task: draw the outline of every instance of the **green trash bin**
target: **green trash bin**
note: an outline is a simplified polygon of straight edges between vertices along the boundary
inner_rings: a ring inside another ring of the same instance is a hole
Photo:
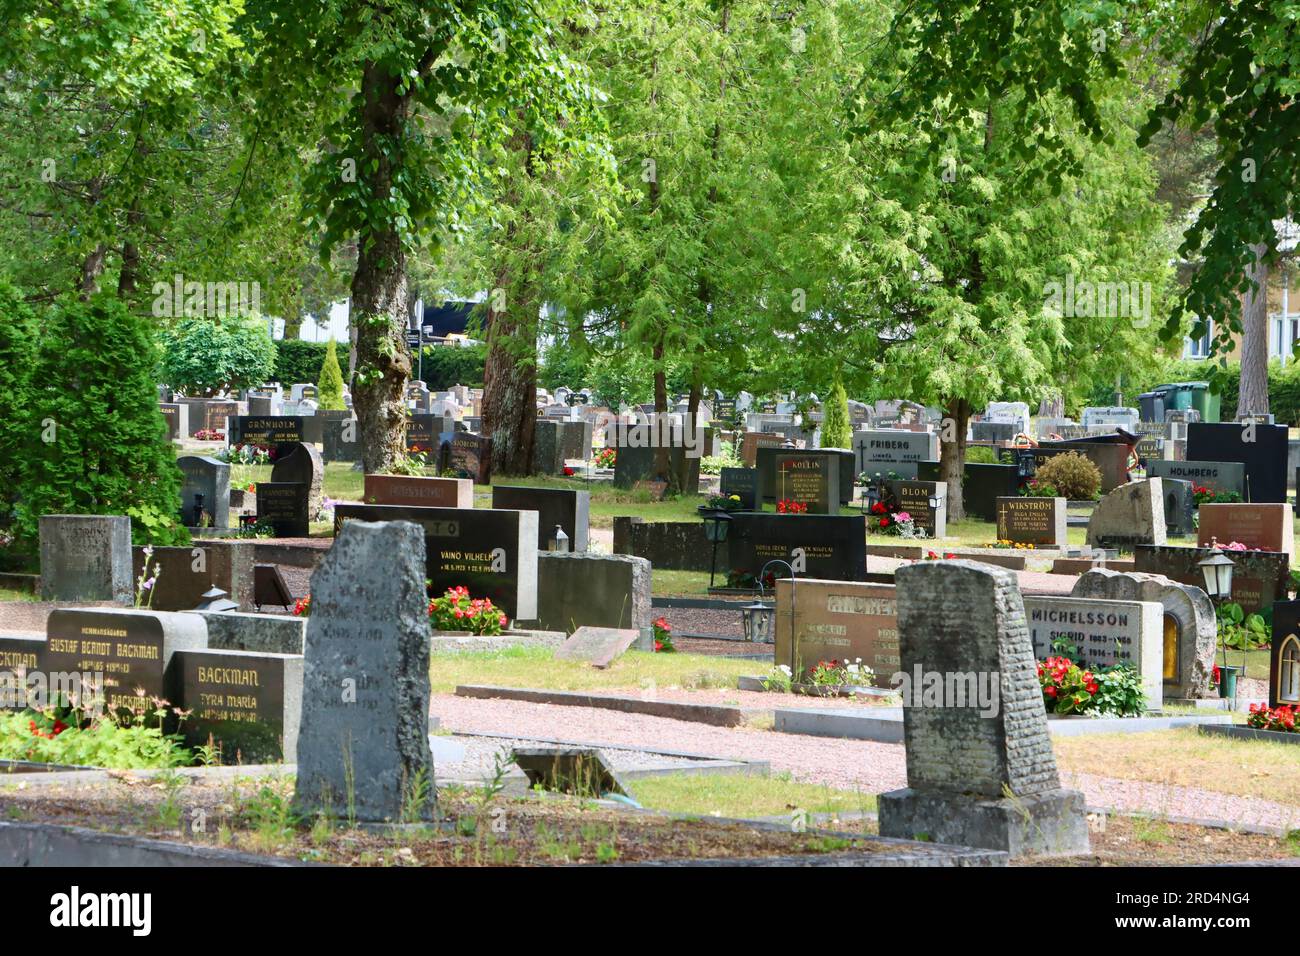
[[[1164,390],[1164,402],[1166,410],[1172,409],[1177,410],[1190,410],[1193,406],[1193,393],[1188,383],[1175,383],[1157,387],[1157,390]]]
[[[1200,412],[1201,421],[1217,423],[1220,419],[1221,395],[1211,393],[1208,382],[1189,382],[1182,385],[1190,398],[1190,407]]]

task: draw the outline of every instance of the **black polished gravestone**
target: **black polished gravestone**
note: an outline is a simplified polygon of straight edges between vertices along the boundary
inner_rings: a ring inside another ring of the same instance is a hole
[[[39,672],[40,655],[46,643],[44,639],[36,635],[28,636],[10,635],[0,637],[0,710],[23,710],[29,705],[27,687],[36,685],[28,684],[27,675]]]
[[[1192,482],[1173,478],[1162,478],[1161,483],[1164,506],[1166,533],[1173,536],[1195,535],[1196,531],[1196,505]]]
[[[722,467],[720,475],[720,494],[726,497],[737,496],[741,499],[737,510],[752,511],[757,510],[759,506],[758,489],[758,469],[738,467]]]
[[[264,523],[270,526],[275,537],[308,537],[310,532],[310,517],[308,503],[308,486],[301,482],[257,482],[256,487],[256,517],[259,524]]]
[[[179,708],[191,712],[178,728],[187,746],[200,747],[211,743],[220,749],[222,765],[294,762],[302,697],[303,660],[302,656],[230,650],[203,650],[174,652],[165,674],[166,699]]]
[[[1300,706],[1300,601],[1280,600],[1272,605],[1270,665],[1268,698],[1270,707],[1287,706],[1295,707]]]
[[[39,656],[41,670],[47,675],[76,673],[102,676],[102,684],[99,688],[106,710],[114,713],[140,707],[151,709],[150,697],[166,698],[165,671],[175,651],[204,649],[207,641],[207,626],[200,615],[180,612],[149,611],[142,609],[89,609],[62,608],[52,611],[46,623],[47,640]]]
[[[454,420],[440,415],[424,414],[414,414],[409,417],[406,430],[405,445],[408,454],[425,453],[431,465],[437,457],[443,435],[454,432]]]
[[[755,450],[755,457],[759,495],[763,501],[777,501],[778,458],[784,456],[819,456],[838,462],[837,493],[839,505],[846,505],[852,500],[855,476],[855,458],[851,451],[840,449],[796,449],[759,445]]]
[[[474,598],[489,598],[511,618],[533,621],[537,612],[537,576],[539,525],[537,512],[528,510],[466,509],[415,506],[338,504],[334,510],[336,539],[347,521],[356,520],[372,522],[411,521],[422,528],[425,536],[426,572],[433,596],[439,596],[447,589],[463,584]]]
[[[733,514],[727,538],[728,564],[734,574],[757,576],[766,562],[778,559],[791,563],[797,576],[820,579],[861,581],[866,578],[866,525],[864,515],[800,515],[741,512]],[[771,569],[779,577],[788,575],[784,568],[777,566]]]
[[[652,480],[656,473],[658,448],[628,445],[616,446],[615,472],[612,485],[617,488],[631,488],[641,481]],[[686,473],[686,482],[683,492],[694,493],[699,486],[700,446],[695,447],[693,454],[680,445],[669,447],[669,466],[677,473],[681,472],[684,458]]]
[[[492,442],[490,438],[465,432],[456,434],[444,433],[441,437],[441,448],[439,458],[439,476],[469,479],[476,484],[487,485],[491,483]]]
[[[1223,551],[1235,563],[1231,598],[1248,613],[1261,612],[1287,596],[1290,556],[1282,552],[1256,551]],[[1134,571],[1142,573],[1159,574],[1181,583],[1205,588],[1204,573],[1197,563],[1211,555],[1211,548],[1174,546],[1138,545],[1134,549]]]
[[[305,429],[303,416],[231,416],[228,420],[228,445],[249,444],[272,446],[284,442],[295,442],[305,440]]]
[[[1287,500],[1288,427],[1284,426],[1253,423],[1212,423],[1199,422],[1188,424],[1186,461],[1241,462],[1245,467],[1246,501],[1261,503],[1281,503]]]
[[[538,550],[549,550],[557,525],[562,527],[569,540],[569,550],[575,552],[587,552],[589,540],[589,492],[585,490],[494,485],[492,489],[492,508],[502,510],[534,511],[538,512]]]
[[[964,466],[962,486],[962,494],[964,510],[967,516],[991,522],[997,521],[997,503],[999,498],[1012,497],[1018,495],[1020,478],[1015,464],[968,463]],[[917,462],[917,480],[938,482],[940,478],[940,463],[936,461]]]
[[[897,480],[888,482],[889,489],[898,505],[899,512],[909,514],[917,533],[927,538],[942,538],[946,536],[947,507],[947,485],[939,482]]]
[[[278,444],[275,449],[270,480],[274,483],[300,483],[306,487],[306,512],[309,521],[321,511],[324,470],[324,463],[320,453],[312,444],[300,442]]]
[[[230,465],[210,457],[198,456],[182,456],[176,460],[183,477],[180,499],[180,514],[185,525],[192,528],[203,527],[226,529],[229,525]]]
[[[774,498],[778,502],[803,507],[808,514],[838,515],[840,500],[838,455],[778,449],[779,453],[772,459],[770,480]]]

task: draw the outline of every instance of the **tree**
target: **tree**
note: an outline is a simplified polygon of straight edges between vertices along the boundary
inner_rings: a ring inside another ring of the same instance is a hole
[[[484,178],[495,174],[499,151],[521,109],[531,118],[531,134],[546,150],[578,136],[591,94],[580,69],[558,54],[550,23],[561,21],[565,6],[548,0],[387,0],[250,0],[238,27],[257,55],[244,80],[259,100],[251,118],[261,131],[280,140],[279,152],[288,159],[299,148],[319,149],[305,185],[313,224],[320,232],[322,259],[355,239],[358,252],[350,290],[357,365],[351,388],[359,423],[362,460],[367,472],[386,472],[403,455],[404,391],[412,367],[405,342],[408,257],[428,240],[438,240],[474,211]]]
[[[0,395],[4,396],[8,407],[16,412],[29,406],[31,399],[31,368],[37,345],[37,325],[32,310],[24,303],[20,291],[6,281],[0,281]],[[8,526],[11,507],[21,471],[21,453],[27,442],[27,423],[21,414],[0,415],[0,526]]]
[[[343,379],[336,352],[336,341],[332,335],[328,342],[317,385],[318,391],[317,399],[319,408],[325,410],[343,410],[345,406],[343,395]]]
[[[36,541],[41,514],[123,514],[131,516],[134,541],[175,544],[188,542],[188,533],[179,521],[181,474],[158,407],[154,372],[159,358],[147,321],[132,314],[118,299],[102,293],[87,300],[61,303],[47,314],[45,329],[32,367],[30,401],[23,414],[22,476],[20,484],[19,525],[28,540]]]
[[[163,381],[172,387],[206,396],[260,385],[271,378],[276,362],[276,348],[264,320],[257,318],[232,318],[220,323],[204,318],[188,318],[180,321],[163,333],[163,352],[159,371]]]
[[[832,448],[849,449],[852,445],[852,432],[849,415],[847,394],[840,375],[836,374],[831,390],[823,405],[824,413],[821,443],[823,447]]]

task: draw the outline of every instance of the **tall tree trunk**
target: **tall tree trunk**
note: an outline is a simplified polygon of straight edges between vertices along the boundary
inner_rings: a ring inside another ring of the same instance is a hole
[[[404,453],[405,408],[402,396],[412,367],[405,340],[407,308],[406,254],[396,229],[385,227],[364,230],[360,238],[357,263],[351,286],[352,320],[357,331],[357,374],[353,384],[353,399],[359,427],[362,463],[366,473],[386,473]],[[373,62],[365,67],[362,83],[363,106],[362,127],[366,156],[377,163],[372,173],[369,162],[358,162],[358,176],[366,176],[366,193],[373,197],[388,197],[393,186],[395,171],[388,144],[401,137],[407,118],[408,100],[397,93],[397,78]]]
[[[673,495],[678,485],[674,471],[671,467],[671,453],[667,442],[657,441],[663,434],[663,426],[659,423],[663,422],[668,410],[667,399],[666,374],[662,365],[665,349],[663,332],[661,332],[655,342],[652,353],[652,357],[655,364],[654,379],[654,412],[656,427],[651,431],[655,439],[655,478],[666,482],[664,496]]]
[[[106,266],[107,248],[105,244],[101,243],[82,261],[78,286],[80,297],[83,301],[99,291],[99,281]]]
[[[488,350],[485,364],[482,418],[484,433],[492,439],[492,465],[494,473],[523,476],[532,474],[536,416],[537,376],[536,358],[537,304],[533,294],[524,294],[522,302],[507,301],[505,310],[488,312]],[[497,289],[510,289],[508,269],[503,267],[496,277]],[[515,291],[531,288],[528,282],[514,284]]]
[[[688,396],[688,409],[683,431],[689,430],[692,435],[698,434],[703,437],[703,428],[696,432],[696,427],[702,393],[703,370],[698,364],[692,371],[692,378]],[[698,480],[693,487],[690,481],[690,461],[685,453],[682,456],[676,478],[678,486],[683,494],[698,494]],[[707,449],[699,448],[701,455],[707,454]]]
[[[1251,246],[1257,260],[1247,273],[1250,280],[1256,284],[1256,288],[1242,295],[1242,330],[1238,415],[1268,414],[1269,410],[1268,379],[1268,320],[1267,297],[1268,265],[1264,258],[1265,244]]]
[[[954,424],[942,423],[940,434],[940,481],[947,483],[947,518],[949,522],[965,519],[962,488],[962,483],[966,450],[966,436],[971,410],[971,404],[966,399],[949,399],[944,405],[946,417]],[[951,432],[951,440],[947,440]]]

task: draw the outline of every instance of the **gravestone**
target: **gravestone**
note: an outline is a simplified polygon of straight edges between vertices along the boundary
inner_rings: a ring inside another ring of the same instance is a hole
[[[761,500],[774,502],[780,499],[777,493],[778,460],[796,460],[809,456],[826,460],[825,470],[829,472],[834,468],[838,468],[838,505],[847,505],[852,501],[856,475],[854,470],[855,462],[852,452],[847,450],[810,448],[797,449],[780,446],[760,446],[756,451],[756,464],[758,491]]]
[[[167,699],[180,708],[192,711],[179,728],[187,747],[201,747],[211,742],[220,748],[223,765],[295,762],[302,698],[303,658],[298,655],[272,654],[230,650],[205,650],[174,652],[166,674]]]
[[[917,479],[917,467],[920,462],[939,460],[939,443],[937,434],[926,432],[912,432],[899,429],[881,429],[853,432],[852,447],[857,473],[871,475],[880,474],[887,477],[891,471],[901,478]]]
[[[272,447],[282,443],[305,441],[304,418],[300,416],[282,416],[237,416],[229,418],[228,443],[232,447],[238,444],[252,444]]]
[[[326,420],[322,426],[323,459],[327,462],[334,461],[355,462],[361,459],[360,444],[358,440],[358,426],[355,419],[346,419],[342,420]]]
[[[745,465],[751,468],[756,467],[758,450],[761,447],[768,447],[779,448],[783,442],[782,436],[758,432],[747,432],[742,436],[740,456]]]
[[[309,537],[311,516],[308,503],[308,486],[299,482],[257,482],[255,488],[256,522],[269,525],[275,537]]]
[[[1171,478],[1161,478],[1163,492],[1167,535],[1180,537],[1195,533],[1197,508],[1192,483],[1188,481]]]
[[[947,495],[948,487],[945,483],[919,481],[890,481],[889,488],[897,501],[901,512],[907,513],[911,518],[917,533],[930,538],[942,538],[946,536]],[[937,499],[937,507],[931,504],[932,499]]]
[[[492,508],[496,509],[537,511],[538,515],[538,535],[537,546],[539,550],[548,550],[557,525],[563,528],[569,539],[569,550],[582,553],[588,549],[589,535],[589,492],[585,490],[494,485],[492,489]]]
[[[1199,507],[1199,523],[1197,543],[1199,547],[1209,547],[1214,539],[1220,547],[1233,543],[1245,544],[1246,548],[1294,554],[1294,516],[1291,504],[1273,503],[1207,503]]]
[[[473,508],[473,483],[470,479],[368,474],[364,476],[364,501],[369,504],[402,505],[454,508]]]
[[[997,501],[997,540],[1023,544],[1032,544],[1038,547],[1062,548],[1068,544],[1067,531],[1067,500],[1061,496],[1052,498],[1019,496],[1015,497],[1000,497]]]
[[[1148,463],[1147,470],[1148,477],[1172,478],[1184,480],[1218,493],[1233,492],[1244,496],[1244,465],[1238,462],[1183,461],[1167,460],[1156,460]]]
[[[313,414],[304,418],[303,432],[304,436],[303,441],[314,444],[323,444],[325,431],[331,423],[352,420],[353,413],[347,409],[336,410],[318,409]]]
[[[1188,425],[1186,457],[1190,461],[1239,462],[1244,465],[1247,502],[1285,502],[1287,498],[1286,466],[1288,450],[1288,428],[1283,425],[1196,422]]]
[[[440,475],[468,479],[477,484],[487,485],[491,483],[492,442],[490,438],[468,433],[459,433],[452,436],[443,434],[439,470]]]
[[[248,400],[249,417],[279,417],[282,410],[282,401],[277,395],[249,393]]]
[[[722,467],[720,474],[720,494],[727,497],[734,495],[739,496],[740,500],[739,510],[751,511],[759,509],[758,485],[757,480],[758,474],[755,468]]]
[[[442,435],[455,432],[454,420],[445,416],[429,414],[414,414],[409,417],[407,424],[406,439],[406,450],[408,454],[422,453],[429,457],[429,464],[433,464],[439,450]]]
[[[606,668],[631,647],[640,635],[639,629],[602,627],[586,625],[577,629],[554,653],[555,659],[584,661],[599,669]]]
[[[1212,696],[1211,676],[1216,659],[1217,624],[1214,606],[1202,588],[1177,582],[1158,574],[1123,572],[1098,567],[1083,573],[1073,586],[1072,595],[1076,597],[1155,602],[1162,606],[1162,649],[1164,696],[1173,699],[1204,698]]]
[[[40,672],[40,656],[47,642],[41,636],[0,635],[0,710],[24,710],[31,704],[44,706],[47,702],[29,700],[28,689],[36,689],[39,685],[28,682],[27,675]]]
[[[963,467],[962,494],[965,512],[968,516],[991,522],[996,521],[998,498],[1017,496],[1020,481],[1016,464],[968,463]],[[923,481],[940,481],[940,463],[936,461],[924,461],[917,464],[917,479]]]
[[[146,600],[150,609],[164,611],[192,610],[201,602],[203,594],[215,586],[226,592],[230,599],[245,608],[252,606],[254,595],[253,565],[254,545],[252,541],[205,539],[195,539],[190,546],[154,547],[148,559],[147,574],[145,549],[139,546],[133,547],[133,577],[138,580],[141,576],[155,580]]]
[[[775,664],[789,666],[797,678],[821,661],[834,659],[851,663],[858,659],[874,671],[876,686],[888,686],[889,677],[900,669],[897,624],[896,589],[894,585],[821,580],[800,577],[795,586],[793,608],[793,641],[791,615],[791,582],[787,577],[776,581],[776,614],[773,628]]]
[[[827,455],[813,452],[781,451],[773,457],[771,481],[775,500],[805,505],[807,514],[838,514],[840,499],[838,456]]]
[[[188,406],[181,403],[160,403],[159,408],[166,425],[166,437],[170,440],[179,440],[190,436]]]
[[[1004,850],[1019,855],[1084,853],[1089,849],[1083,794],[1061,789],[1022,601],[1014,572],[966,560],[919,562],[896,571],[901,674],[895,683],[906,690],[903,710],[908,788],[879,795],[879,835]],[[998,687],[996,707],[973,706],[957,692],[978,682],[979,675],[988,675],[988,685]],[[926,694],[938,680],[940,694]]]
[[[433,818],[434,774],[429,742],[429,629],[424,578],[424,537],[419,526],[403,521],[373,523],[356,521],[346,522],[311,579],[312,609],[307,626],[294,810],[311,819],[321,812],[340,820],[416,822]],[[423,790],[428,798],[415,800]]]
[[[1148,468],[1153,461],[1164,459],[1164,438],[1156,436],[1141,436],[1135,446],[1135,453],[1138,458],[1140,466]]]
[[[294,597],[278,566],[274,564],[254,564],[253,569],[253,579],[254,583],[253,600],[254,607],[259,611],[263,606],[276,605],[288,609],[295,603]]]
[[[122,604],[133,604],[134,596],[131,569],[131,518],[121,515],[44,515],[39,518],[39,541],[41,565],[40,594],[43,601],[73,602],[82,601],[111,601]]]
[[[46,622],[46,643],[40,655],[41,669],[47,673],[76,673],[102,675],[101,695],[106,709],[113,712],[142,707],[151,710],[150,697],[166,698],[164,675],[174,653],[181,650],[200,650],[206,646],[206,626],[202,617],[193,614],[133,609],[82,609],[60,608],[52,611]]]
[[[205,456],[182,456],[176,460],[183,477],[180,499],[180,510],[185,524],[190,528],[205,527],[224,529],[229,528],[230,464]],[[208,524],[204,525],[197,509],[207,514]],[[196,496],[201,496],[201,509]]]
[[[998,443],[1010,441],[1022,430],[1015,423],[992,421],[978,421],[971,423],[971,437],[973,441],[979,442]]]
[[[1270,707],[1289,706],[1294,708],[1300,705],[1300,601],[1283,600],[1274,603],[1272,608],[1270,664],[1268,697]]]
[[[593,440],[593,425],[591,421],[559,422],[557,434],[562,459],[586,461],[591,457]]]
[[[312,444],[301,442],[277,444],[270,479],[272,483],[298,483],[305,487],[306,512],[309,521],[321,511],[324,466],[320,453]]]
[[[535,511],[339,504],[334,508],[336,538],[351,520],[374,522],[397,521],[416,523],[425,533],[426,574],[433,596],[440,596],[449,588],[460,585],[467,587],[474,598],[489,598],[511,618],[533,621],[537,614],[538,519]]]
[[[1125,663],[1133,665],[1141,683],[1149,709],[1159,710],[1162,705],[1164,672],[1163,653],[1163,610],[1159,602],[1025,595],[1023,601],[1035,655],[1039,659],[1060,655],[1081,661],[1091,669]],[[1064,642],[1069,648],[1058,647],[1058,642]]]
[[[613,484],[615,488],[631,488],[640,482],[653,479],[656,469],[657,448],[621,445],[616,448],[616,454]],[[689,450],[680,445],[669,447],[669,463],[675,473],[680,473],[684,464],[686,471],[685,493],[693,493],[698,489],[700,456],[691,454]]]
[[[1163,545],[1166,540],[1162,479],[1155,478],[1131,482],[1108,493],[1097,505],[1089,519],[1086,542],[1090,547],[1131,550],[1138,544]]]
[[[535,627],[541,630],[570,632],[583,625],[639,629],[648,628],[652,625],[651,566],[647,559],[623,554],[606,555],[589,552],[566,553],[541,551],[538,555],[537,582],[538,604]]]
[[[1129,446],[1122,444],[1079,441],[1067,441],[1057,442],[1041,442],[1032,452],[1036,467],[1049,458],[1070,452],[1077,452],[1092,461],[1101,474],[1101,492],[1105,494],[1129,481],[1128,464]]]
[[[1290,555],[1282,552],[1252,551],[1223,551],[1235,563],[1231,598],[1248,613],[1265,610],[1277,601],[1285,598],[1289,573]],[[1210,557],[1211,549],[1175,546],[1146,546],[1138,545],[1134,555],[1134,571],[1165,576],[1175,581],[1195,587],[1205,588],[1204,575],[1197,562]]]
[[[758,575],[767,561],[779,559],[793,564],[796,575],[833,580],[862,580],[866,572],[865,517],[860,514],[828,516],[824,515],[785,515],[741,512],[733,515],[726,542],[729,566],[735,574]],[[787,573],[783,567],[773,569],[778,577]]]

